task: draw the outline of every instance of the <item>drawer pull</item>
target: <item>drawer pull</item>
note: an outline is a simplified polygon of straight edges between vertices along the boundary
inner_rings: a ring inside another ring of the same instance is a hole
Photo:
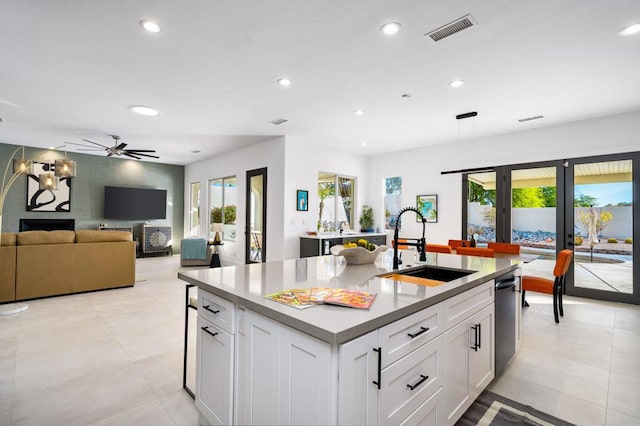
[[[428,327],[423,327],[421,326],[419,331],[415,333],[408,333],[407,335],[412,339],[430,330],[429,329]]]
[[[477,352],[481,347],[481,323],[479,323],[475,325],[470,328],[474,330],[474,343],[472,347],[470,348]]]
[[[216,314],[220,312],[220,310],[216,310],[210,309],[210,305],[205,305],[207,306],[203,306],[204,309],[214,314]]]
[[[377,356],[378,360],[377,364],[377,381],[373,381],[373,384],[377,386],[378,389],[381,389],[381,349],[380,347],[372,349],[375,352],[377,352]]]
[[[410,384],[405,385],[412,391],[415,389],[427,380],[430,377],[421,374],[420,377],[420,379],[414,384],[412,385]]]
[[[206,327],[201,327],[202,330],[213,337],[215,337],[218,333],[216,332],[214,333],[208,330],[208,326],[204,326]]]

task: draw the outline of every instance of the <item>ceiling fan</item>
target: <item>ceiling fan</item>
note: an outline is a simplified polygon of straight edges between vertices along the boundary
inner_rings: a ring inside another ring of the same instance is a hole
[[[142,150],[124,149],[127,145],[126,143],[120,142],[120,136],[114,135],[110,135],[114,141],[114,145],[110,147],[87,139],[81,139],[84,141],[96,146],[67,142],[67,144],[80,146],[85,148],[76,149],[79,151],[100,151],[105,150],[108,157],[113,156],[127,156],[136,159],[141,159],[141,157],[161,158],[157,156],[148,154],[149,153],[155,153],[155,150]]]

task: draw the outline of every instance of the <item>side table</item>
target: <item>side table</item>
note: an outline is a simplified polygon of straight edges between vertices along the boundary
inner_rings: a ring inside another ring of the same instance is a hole
[[[211,258],[210,264],[209,268],[221,267],[221,265],[218,250],[218,246],[221,246],[225,244],[222,241],[217,243],[215,242],[208,242],[208,246],[209,245],[215,246],[213,248],[213,252]]]

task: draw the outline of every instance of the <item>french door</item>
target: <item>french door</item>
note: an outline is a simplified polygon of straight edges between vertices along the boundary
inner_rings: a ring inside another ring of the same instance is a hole
[[[495,167],[489,171],[463,175],[463,186],[466,199],[463,221],[465,232],[463,237],[480,234],[480,241],[512,242],[521,245],[521,251],[537,254],[539,259],[527,265],[525,273],[538,275],[553,279],[553,268],[557,252],[566,248],[574,250],[573,262],[567,275],[566,286],[567,294],[613,301],[640,304],[640,281],[638,269],[633,264],[638,255],[639,227],[633,225],[640,223],[639,210],[634,208],[640,198],[640,152]]]

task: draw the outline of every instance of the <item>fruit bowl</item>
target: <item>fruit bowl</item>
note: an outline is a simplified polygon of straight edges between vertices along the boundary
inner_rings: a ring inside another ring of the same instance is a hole
[[[387,246],[385,245],[375,246],[374,250],[370,251],[363,247],[359,246],[358,247],[346,248],[342,245],[336,245],[330,248],[331,254],[337,256],[343,256],[347,262],[347,264],[359,265],[366,264],[370,264],[374,262],[379,254],[387,250]]]

